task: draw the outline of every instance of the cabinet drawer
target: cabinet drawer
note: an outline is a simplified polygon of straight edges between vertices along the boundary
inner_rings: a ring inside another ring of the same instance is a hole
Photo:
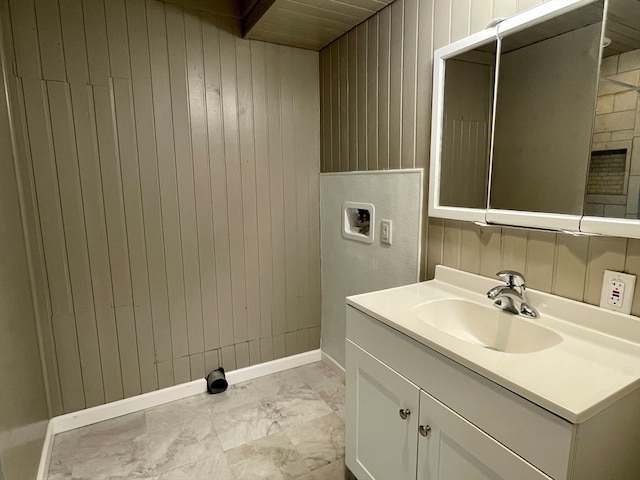
[[[454,411],[547,474],[558,480],[565,480],[568,474],[572,448],[573,425],[521,397],[376,320],[348,305],[347,310],[347,338],[404,376]]]

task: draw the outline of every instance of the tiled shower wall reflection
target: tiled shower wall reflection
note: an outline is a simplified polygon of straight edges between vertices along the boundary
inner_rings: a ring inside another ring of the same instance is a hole
[[[319,156],[318,53],[241,39],[239,21],[202,14],[155,0],[0,0],[0,17],[4,23],[18,139],[23,145],[20,157],[44,355],[54,414],[72,411],[199,378],[221,363],[229,370],[316,348],[320,340],[319,227]]]
[[[398,0],[321,51],[322,144],[321,167],[323,172],[403,168],[428,166],[431,100],[431,60],[434,50],[483,29],[492,18],[507,17],[543,2],[539,0]],[[569,235],[495,227],[482,228],[472,223],[429,218],[423,260],[423,278],[432,278],[435,265],[442,264],[491,277],[503,267],[523,271],[530,287],[594,304],[599,303],[603,269],[624,270],[640,276],[640,240],[597,237],[573,237]],[[640,287],[636,290],[632,313],[640,316]]]

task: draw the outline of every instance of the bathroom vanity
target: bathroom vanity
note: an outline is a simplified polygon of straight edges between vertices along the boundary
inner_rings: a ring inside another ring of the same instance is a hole
[[[347,298],[346,381],[346,464],[359,480],[448,479],[629,479],[640,478],[640,323],[637,317],[616,313],[541,292],[529,291],[529,299],[541,314],[539,319],[529,319],[493,308],[485,293],[499,282],[438,265],[435,280]]]

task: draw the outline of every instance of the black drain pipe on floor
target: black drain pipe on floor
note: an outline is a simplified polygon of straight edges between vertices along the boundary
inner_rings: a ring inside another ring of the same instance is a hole
[[[206,379],[207,381],[207,388],[209,393],[214,394],[220,393],[225,391],[228,387],[228,383],[226,380],[224,369],[221,367],[209,373]]]

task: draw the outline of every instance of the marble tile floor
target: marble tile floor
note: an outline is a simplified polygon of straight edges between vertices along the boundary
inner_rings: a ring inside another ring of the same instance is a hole
[[[118,479],[162,480],[258,480],[262,479],[333,480],[356,480],[344,465],[344,382],[324,364],[319,362],[232,386],[225,392],[217,395],[201,394],[178,401],[57,435],[54,442],[48,480],[95,480]]]

